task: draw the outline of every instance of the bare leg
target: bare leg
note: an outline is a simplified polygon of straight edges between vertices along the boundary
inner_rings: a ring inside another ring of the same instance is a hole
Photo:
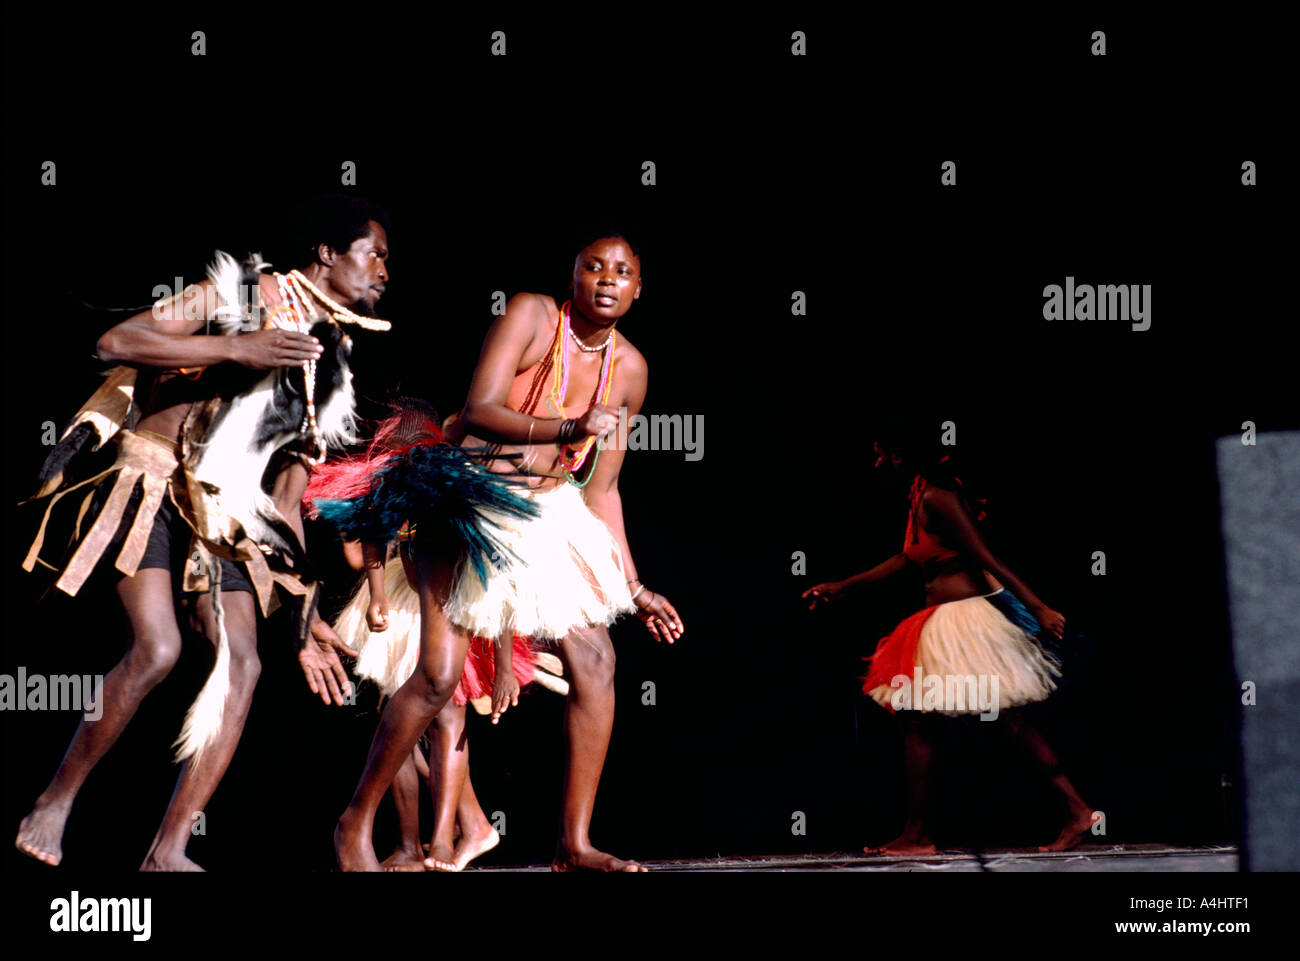
[[[1047,845],[1039,846],[1039,850],[1045,852],[1067,851],[1078,845],[1091,830],[1093,809],[1083,799],[1063,771],[1055,754],[1042,736],[1019,711],[1012,710],[1003,714],[1007,728],[1019,741],[1065,799],[1069,812],[1066,824],[1055,841]]]
[[[589,627],[571,632],[561,641],[560,650],[569,670],[572,680],[566,704],[565,724],[567,741],[561,832],[552,866],[553,871],[586,870],[629,872],[644,871],[644,867],[634,861],[624,861],[596,849],[589,839],[589,828],[597,789],[612,729],[615,701],[613,681],[615,665],[614,651],[605,627]]]
[[[467,761],[463,788],[457,813],[461,834],[455,848],[454,859],[457,870],[462,870],[477,857],[496,847],[501,841],[495,828],[488,820],[481,808],[472,785]]]
[[[101,694],[102,716],[96,721],[82,720],[55,775],[20,826],[15,845],[25,853],[45,863],[57,866],[62,857],[61,840],[72,803],[90,771],[118,738],[145,695],[169,673],[181,653],[181,638],[174,611],[171,574],[168,570],[148,568],[121,579],[116,590],[128,618],[131,634],[130,646],[122,660],[106,676]]]
[[[407,872],[424,870],[423,855],[419,830],[419,800],[420,776],[418,772],[416,759],[419,755],[418,745],[402,765],[392,783],[390,790],[398,816],[401,838],[398,847],[380,866],[386,871]]]
[[[372,833],[375,811],[386,790],[427,727],[449,699],[461,675],[469,637],[465,631],[448,622],[441,609],[451,587],[455,558],[446,551],[436,551],[426,539],[418,544],[414,584],[419,597],[421,614],[421,651],[419,667],[393,697],[384,710],[359,783],[350,804],[341,815],[335,833],[335,855],[341,870],[381,870],[373,851]]]
[[[221,728],[214,741],[201,753],[197,765],[192,757],[183,762],[172,798],[141,869],[145,871],[194,871],[203,870],[184,855],[196,817],[211,798],[230,763],[242,733],[260,671],[260,662],[257,652],[256,613],[253,594],[243,591],[226,591],[221,593],[225,624],[231,650],[231,686],[225,702]],[[205,636],[215,644],[217,629],[210,598],[203,594],[196,606]]]
[[[432,748],[429,766],[429,785],[434,804],[435,822],[429,857],[425,862],[426,869],[438,871],[456,871],[453,835],[457,812],[468,771],[468,747],[465,732],[466,709],[449,700],[437,716],[431,729]]]
[[[429,781],[430,771],[427,753],[424,746],[417,743],[412,755],[418,777],[417,790],[420,785],[427,785]],[[427,855],[430,845],[422,843],[421,848],[421,855]],[[430,730],[426,730],[426,734],[431,741],[432,735]]]
[[[905,764],[908,783],[908,817],[902,835],[884,845],[864,848],[865,853],[882,856],[920,856],[936,854],[937,848],[929,837],[926,822],[930,792],[930,782],[934,749],[924,729],[927,720],[913,712],[905,712],[904,722],[906,726],[904,737]]]

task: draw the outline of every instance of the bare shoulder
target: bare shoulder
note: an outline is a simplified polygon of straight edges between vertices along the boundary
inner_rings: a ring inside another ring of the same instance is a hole
[[[616,363],[626,375],[637,378],[643,381],[648,378],[648,364],[643,354],[621,332],[618,336],[615,359]]]
[[[927,483],[921,499],[924,506],[934,506],[945,507],[956,503],[956,497],[955,492]]]
[[[269,303],[278,305],[280,302],[279,286],[275,279],[269,274],[263,273],[258,276],[259,293],[263,304]]]
[[[520,292],[511,297],[507,304],[507,317],[512,313],[530,319],[540,328],[548,324],[553,327],[558,321],[559,310],[553,298],[547,295],[527,292]]]
[[[638,349],[623,337],[619,335],[615,357],[615,371],[614,376],[620,396],[617,406],[626,406],[638,413],[646,397],[648,383],[648,367],[644,357]]]
[[[922,519],[923,523],[932,518],[944,522],[950,522],[965,516],[965,512],[960,499],[955,491],[928,484],[921,498],[921,504],[923,515]]]
[[[505,313],[494,321],[489,337],[489,343],[497,345],[494,350],[503,349],[506,344],[510,345],[507,351],[515,360],[517,372],[521,372],[537,362],[553,340],[559,314],[552,297],[522,291],[511,297],[507,303]]]

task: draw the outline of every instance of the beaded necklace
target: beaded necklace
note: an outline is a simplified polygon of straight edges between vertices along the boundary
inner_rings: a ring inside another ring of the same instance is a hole
[[[273,273],[281,301],[265,318],[264,329],[273,327],[309,333],[314,313],[308,309],[310,300],[307,291],[331,312],[330,321],[336,324],[353,323],[370,330],[390,330],[390,322],[361,316],[338,304],[322,292],[296,268],[287,275]],[[314,395],[317,361],[311,358],[302,364],[305,386],[306,413],[299,432],[310,437],[317,452],[314,456],[302,453],[298,455],[307,465],[316,466],[324,462],[328,452],[319,428]]]
[[[367,330],[386,331],[391,330],[391,323],[380,319],[359,315],[331,299],[318,288],[299,270],[293,268],[288,275],[298,288],[299,293],[304,286],[321,303],[329,309],[335,322],[340,324],[347,323],[355,324]]]
[[[309,332],[311,325],[307,296],[295,277],[274,273],[281,302],[270,312],[264,324],[264,329],[273,327],[305,333]],[[310,436],[317,452],[314,456],[302,453],[298,455],[304,462],[313,467],[323,463],[327,455],[327,449],[322,438],[317,420],[314,395],[316,368],[316,361],[312,359],[302,363],[306,409],[304,420],[299,429],[302,434]]]
[[[577,340],[570,326],[571,301],[566,301],[561,309],[560,328],[557,332],[553,349],[551,366],[553,370],[552,386],[547,399],[549,408],[557,417],[566,418],[564,400],[567,393],[570,369],[566,344],[571,334]],[[594,473],[600,450],[596,436],[589,436],[579,445],[557,445],[561,455],[561,465],[566,481],[580,488],[585,487]],[[602,367],[596,390],[593,396],[593,403],[607,404],[612,390],[613,359],[616,347],[615,333],[612,328],[603,346],[603,350]],[[575,476],[586,461],[593,448],[597,451],[591,459],[591,465],[584,480],[579,483]]]

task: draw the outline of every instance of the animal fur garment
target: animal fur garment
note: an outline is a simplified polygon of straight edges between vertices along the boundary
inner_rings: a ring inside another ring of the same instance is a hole
[[[279,449],[300,447],[308,414],[305,370],[297,366],[259,372],[227,365],[232,369],[217,371],[217,396],[192,410],[182,434],[182,457],[191,493],[203,492],[212,506],[199,536],[217,543],[233,544],[240,539],[239,529],[254,541],[293,557],[296,563],[303,560],[296,537],[261,485],[269,460]],[[337,448],[355,442],[355,402],[350,365],[351,340],[335,323],[319,318],[309,332],[321,342],[324,352],[315,365],[313,384],[317,423],[322,444]],[[233,259],[219,252],[210,274],[221,303],[213,318],[226,331],[240,319],[228,308],[239,305],[239,270]]]
[[[192,409],[182,429],[182,462],[189,510],[186,515],[200,538],[223,553],[249,542],[291,559],[295,570],[310,578],[308,561],[296,534],[262,486],[269,461],[278,451],[316,443],[308,432],[308,367],[287,367],[261,372],[225,365],[212,371],[217,395]],[[341,447],[355,441],[355,400],[350,367],[351,339],[327,318],[317,318],[309,331],[323,346],[322,356],[310,366],[319,440],[325,447]],[[214,570],[209,590],[217,620],[216,660],[211,674],[188,713],[178,743],[177,760],[199,756],[220,730],[230,682],[230,650],[220,603],[220,577]],[[220,302],[211,319],[224,334],[235,333],[249,315],[240,290],[254,291],[262,263],[256,255],[242,265],[220,251],[208,272]]]
[[[64,484],[66,471],[73,459],[84,450],[97,451],[125,425],[132,404],[137,373],[135,368],[123,365],[108,371],[101,386],[78,412],[44,462],[38,478],[39,489],[30,500],[35,500],[49,495]]]

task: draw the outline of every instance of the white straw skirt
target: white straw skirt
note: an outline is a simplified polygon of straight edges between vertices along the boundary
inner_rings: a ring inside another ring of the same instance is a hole
[[[389,604],[388,631],[371,632],[365,619],[371,596],[364,580],[351,600],[335,620],[335,631],[348,646],[360,653],[354,669],[359,676],[373,680],[385,696],[391,696],[414,672],[419,659],[420,647],[419,640],[420,620],[418,596],[406,579],[400,556],[396,556],[386,562],[384,570],[384,582]]]
[[[635,611],[617,543],[606,525],[589,510],[578,487],[565,483],[543,492],[524,492],[541,509],[540,517],[521,520],[480,508],[480,512],[497,525],[493,532],[512,552],[500,566],[489,565],[487,586],[483,585],[466,559],[461,560],[451,595],[443,609],[449,620],[479,636],[497,638],[514,633],[545,641],[557,641],[576,627],[612,624],[619,615]]]
[[[999,711],[1044,700],[1057,688],[1056,679],[1062,676],[1057,661],[1034,636],[1012,620],[1012,616],[1033,627],[1032,617],[1009,591],[1000,590],[990,595],[972,597],[929,607],[906,619],[876,647],[863,691],[880,705],[893,711],[900,700],[899,689],[906,688],[912,697],[900,706],[948,714],[977,713],[981,709],[972,704],[951,704],[952,696],[926,701],[922,691],[911,692],[919,673],[923,685],[937,684],[945,689],[995,691]]]

